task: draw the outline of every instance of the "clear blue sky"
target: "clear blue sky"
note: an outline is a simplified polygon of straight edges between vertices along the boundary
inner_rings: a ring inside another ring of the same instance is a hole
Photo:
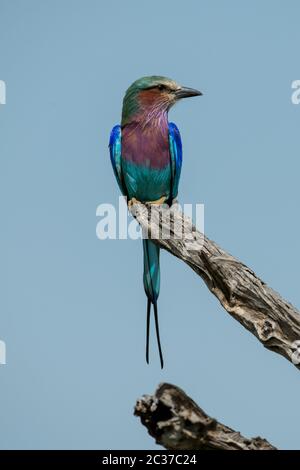
[[[0,367],[0,448],[140,448],[151,449],[157,447],[132,412],[135,401],[142,393],[152,393],[160,381],[174,382],[194,398],[208,413],[248,436],[261,435],[282,449],[300,448],[299,371],[283,358],[268,351],[224,311],[193,271],[167,253],[162,254],[162,284],[160,300],[160,320],[166,367],[161,372],[153,334],[151,366],[144,364],[145,300],[142,284],[142,253],[140,241],[99,241],[95,234],[97,205],[103,202],[117,203],[119,194],[110,165],[107,146],[110,129],[119,121],[123,94],[128,85],[139,76],[154,74],[170,76],[185,85],[201,89],[205,96],[179,104],[170,114],[181,130],[184,148],[184,165],[180,189],[182,203],[204,203],[206,234],[254,269],[256,273],[295,305],[300,305],[299,274],[299,144],[300,107],[291,103],[291,81],[299,79],[300,9],[299,1],[183,1],[33,0],[0,0],[0,78],[7,84],[7,105],[0,106],[1,204],[1,259],[0,338],[7,343],[7,365]]]

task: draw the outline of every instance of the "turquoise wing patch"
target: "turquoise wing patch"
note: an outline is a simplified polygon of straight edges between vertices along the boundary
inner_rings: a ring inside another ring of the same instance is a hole
[[[123,195],[126,195],[126,188],[124,182],[122,171],[121,156],[121,125],[117,125],[113,127],[110,135],[109,146],[110,153],[110,157],[114,173],[118,184]]]
[[[180,133],[177,127],[174,123],[169,123],[169,142],[171,161],[171,195],[172,199],[176,198],[178,194],[178,189],[181,171],[182,163],[182,144],[181,140]]]

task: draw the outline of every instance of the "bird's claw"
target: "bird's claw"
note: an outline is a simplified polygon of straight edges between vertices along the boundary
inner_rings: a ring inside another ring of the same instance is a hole
[[[139,201],[135,198],[134,197],[132,198],[128,201],[128,207],[129,209],[136,204],[138,204],[141,202]]]
[[[163,196],[157,200],[151,201],[145,201],[144,204],[149,205],[160,205],[164,204],[167,199],[167,197],[165,196]],[[128,202],[128,207],[129,209],[132,208],[133,205],[138,204],[142,204],[142,202],[133,197]]]
[[[146,204],[151,205],[160,205],[164,204],[164,203],[167,199],[167,197],[166,196],[162,196],[160,199],[152,201],[147,201]]]

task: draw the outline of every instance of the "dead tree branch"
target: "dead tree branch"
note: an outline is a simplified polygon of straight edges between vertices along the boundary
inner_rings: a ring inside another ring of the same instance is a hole
[[[239,433],[222,424],[210,417],[190,398],[179,388],[173,385],[164,383],[160,385],[153,396],[146,395],[137,401],[135,408],[135,415],[140,417],[142,423],[157,443],[170,450],[276,450],[268,441],[259,437],[248,439],[244,437]]]
[[[258,338],[263,345],[270,350],[279,353],[300,368],[300,318],[299,311],[257,277],[253,271],[244,264],[227,253],[216,244],[201,233],[193,226],[192,221],[173,205],[171,209],[162,206],[158,206],[136,203],[130,209],[132,214],[137,220],[146,234],[163,248],[189,265],[204,281],[209,289],[218,299],[227,312]]]

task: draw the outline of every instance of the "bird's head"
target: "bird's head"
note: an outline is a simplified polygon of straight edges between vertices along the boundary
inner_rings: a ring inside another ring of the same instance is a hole
[[[177,101],[183,98],[202,95],[201,92],[195,89],[181,86],[173,80],[169,78],[160,76],[151,76],[147,77],[143,77],[135,81],[127,90],[123,101],[122,118],[122,125],[142,119],[147,119],[147,121],[166,113]]]

